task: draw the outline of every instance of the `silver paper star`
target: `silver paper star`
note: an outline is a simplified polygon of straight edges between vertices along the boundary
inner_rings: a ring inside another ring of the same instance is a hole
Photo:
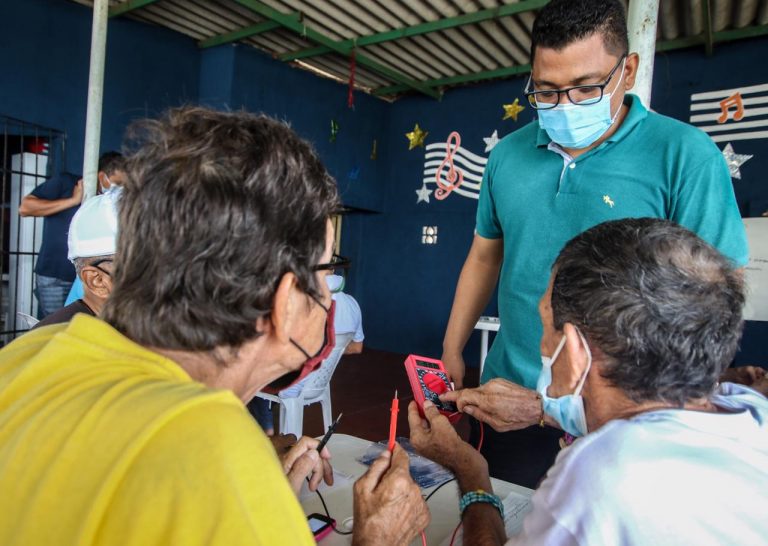
[[[754,156],[752,155],[738,154],[734,152],[732,145],[728,143],[723,150],[722,153],[725,159],[729,169],[731,177],[737,179],[741,179],[740,167]]]
[[[494,130],[493,134],[489,137],[483,139],[484,143],[486,144],[485,153],[490,152],[496,145],[499,141],[498,134],[497,130]]]
[[[417,204],[423,201],[430,204],[430,195],[432,192],[432,190],[427,189],[426,185],[423,185],[421,189],[415,191],[418,197]]]

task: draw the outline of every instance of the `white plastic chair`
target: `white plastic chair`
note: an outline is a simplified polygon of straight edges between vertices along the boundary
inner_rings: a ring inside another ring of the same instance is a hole
[[[34,327],[40,320],[28,314],[21,312],[17,312],[17,317],[24,328],[30,329]]]
[[[324,431],[328,429],[332,422],[332,414],[330,384],[331,378],[347,346],[352,341],[353,333],[337,334],[334,349],[317,370],[310,374],[298,384],[282,391],[275,395],[259,392],[257,396],[267,401],[280,404],[279,427],[280,434],[294,434],[298,438],[302,436],[304,407],[320,401],[322,408]]]

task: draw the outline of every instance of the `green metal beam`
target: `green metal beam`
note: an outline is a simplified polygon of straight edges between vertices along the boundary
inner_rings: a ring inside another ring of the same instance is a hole
[[[281,27],[281,24],[272,20],[267,20],[223,34],[217,35],[207,39],[198,42],[199,48],[208,48],[240,40],[262,33],[271,31]],[[298,22],[300,18],[300,14],[297,13],[289,15]]]
[[[455,85],[463,83],[498,78],[502,78],[531,72],[531,66],[527,64],[517,66],[475,73],[425,81],[424,84],[433,87],[437,87],[449,85]],[[406,86],[400,85],[395,86],[381,87],[373,90],[373,94],[378,96],[395,94],[410,90]]]
[[[119,16],[134,10],[139,9],[151,4],[155,3],[160,0],[127,0],[127,1],[109,8],[109,18]]]
[[[711,56],[713,53],[713,32],[710,0],[702,0],[703,22],[704,27],[703,34],[705,46],[705,51],[707,56]]]
[[[754,26],[746,27],[740,29],[728,30],[717,32],[714,33],[714,42],[725,42],[768,35],[768,25],[758,25]]]
[[[737,29],[715,32],[712,35],[712,43],[714,44],[768,35],[768,25],[758,25]],[[706,39],[704,34],[660,42],[657,43],[656,52],[662,52],[702,45],[706,45]]]
[[[268,19],[274,20],[284,27],[300,35],[327,47],[331,50],[344,56],[349,56],[354,48],[341,45],[330,38],[304,25],[287,14],[278,11],[256,0],[234,0],[239,4]],[[360,53],[356,53],[356,62],[360,65],[371,69],[399,83],[407,86],[433,98],[440,98],[441,94],[437,91],[390,68]]]
[[[550,0],[522,0],[518,2],[462,15],[428,22],[408,27],[401,28],[362,37],[336,42],[340,46],[352,48],[356,46],[360,47],[420,35],[428,33],[499,18],[537,9],[547,4]],[[321,46],[288,53],[278,57],[285,62],[324,54],[332,50],[325,46]]]

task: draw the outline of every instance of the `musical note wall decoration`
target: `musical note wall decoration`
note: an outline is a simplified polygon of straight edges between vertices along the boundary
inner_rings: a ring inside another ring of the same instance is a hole
[[[689,122],[707,133],[714,142],[730,142],[742,140],[768,139],[768,83],[764,84],[704,92],[691,95]]]
[[[443,200],[453,194],[472,199],[478,199],[484,170],[487,162],[487,158],[475,154],[461,147],[461,135],[454,130],[444,142],[431,143],[426,145],[424,168],[421,189],[416,190],[418,197],[417,203],[424,202],[429,203],[429,195],[433,192],[428,187],[434,187],[434,197],[439,200]]]
[[[464,177],[464,173],[462,169],[456,167],[453,160],[455,154],[460,147],[461,141],[459,133],[455,131],[450,134],[446,143],[446,152],[445,157],[438,168],[435,176],[435,180],[438,187],[435,193],[435,197],[439,200],[445,199],[455,189],[460,187],[463,182]]]
[[[728,98],[724,99],[719,102],[721,111],[721,114],[717,121],[720,125],[724,123],[728,120],[729,115],[729,111],[732,106],[736,108],[735,112],[733,114],[732,119],[735,121],[740,121],[744,116],[744,110],[743,101],[740,92],[736,92]]]

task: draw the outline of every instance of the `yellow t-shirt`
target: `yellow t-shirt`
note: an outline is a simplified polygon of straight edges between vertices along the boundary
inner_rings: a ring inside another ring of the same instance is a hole
[[[177,364],[136,344],[97,318],[78,315],[68,324],[47,326],[24,335],[0,351],[0,545],[110,545],[139,546],[164,545],[315,544],[303,512],[284,475],[270,443],[231,391],[214,390],[192,380]]]

